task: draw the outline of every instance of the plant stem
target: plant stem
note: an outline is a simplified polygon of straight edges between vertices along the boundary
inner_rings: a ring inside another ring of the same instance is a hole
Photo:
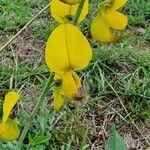
[[[78,6],[77,10],[73,24],[76,26],[78,22],[80,16],[85,2],[85,0],[81,0]]]
[[[27,120],[26,124],[18,141],[17,150],[21,149],[23,140],[24,140],[29,129],[34,119],[37,114],[38,110],[39,112],[40,107],[42,104],[42,103],[51,87],[53,86],[52,81],[52,76],[51,74],[46,84],[40,97],[35,107],[31,113],[31,114]]]

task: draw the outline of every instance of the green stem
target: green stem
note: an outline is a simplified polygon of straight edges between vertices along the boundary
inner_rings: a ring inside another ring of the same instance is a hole
[[[76,26],[78,22],[80,16],[85,2],[85,0],[81,0],[78,6],[77,10],[73,24]]]
[[[48,80],[39,99],[36,105],[28,119],[24,128],[20,137],[18,141],[17,150],[20,150],[22,146],[22,143],[25,138],[28,131],[34,119],[37,114],[38,110],[39,112],[40,107],[42,104],[42,103],[44,100],[48,92],[53,85],[52,82],[52,75],[51,75]]]

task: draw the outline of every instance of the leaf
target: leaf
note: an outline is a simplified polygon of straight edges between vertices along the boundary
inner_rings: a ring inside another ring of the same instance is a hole
[[[126,147],[125,143],[117,131],[116,132],[115,125],[113,125],[112,128],[113,135],[110,137],[109,138],[107,142],[108,150],[127,150]]]
[[[39,135],[37,136],[33,139],[32,144],[33,146],[45,143],[49,141],[50,137],[50,136]]]
[[[45,114],[40,114],[42,115],[38,117],[40,125],[41,128],[43,133],[45,133],[47,123],[48,117],[48,112],[46,110]]]

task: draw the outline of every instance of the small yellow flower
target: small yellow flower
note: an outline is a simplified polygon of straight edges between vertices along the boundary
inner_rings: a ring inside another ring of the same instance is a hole
[[[59,22],[60,23],[65,23],[66,21],[66,17],[70,16],[71,17],[76,15],[76,12],[79,4],[73,5],[69,5],[64,3],[59,0],[52,0],[51,7],[51,14],[55,20]],[[89,4],[88,0],[86,0],[80,16],[79,19],[78,23],[79,22],[81,22],[86,16],[88,14]],[[64,0],[66,1],[68,0]]]
[[[81,86],[80,79],[76,73],[73,71],[78,70],[80,70],[86,67],[91,59],[92,57],[92,53],[91,48],[88,41],[87,40],[78,28],[72,25],[73,24],[65,23],[67,24],[62,24],[60,25],[56,28],[54,30],[51,34],[49,38],[46,46],[45,57],[46,62],[50,70],[56,74],[55,76],[55,80],[60,80],[61,84],[54,90],[54,107],[57,111],[58,110],[60,109],[64,102],[63,97],[66,97],[70,99],[75,99],[76,96],[78,92],[79,87]]]
[[[61,81],[63,82],[59,84],[61,85],[56,86],[53,94],[54,100],[53,104],[54,108],[54,109],[58,111],[62,106],[64,103],[64,97],[66,97],[70,99],[71,100],[76,99],[78,91],[78,90],[81,86],[81,82],[79,76],[73,71],[70,71],[66,72],[62,78],[57,75],[55,75],[55,80],[62,82]]]
[[[80,88],[81,84],[80,78],[79,77],[74,71],[70,70],[66,71],[65,71],[63,75],[59,76],[60,75],[55,75],[55,80],[61,83],[58,84],[60,85],[56,85],[54,90],[53,95],[54,99],[53,104],[55,110],[59,111],[62,106],[63,106],[64,102],[64,97],[66,97],[70,100],[74,100],[79,96],[77,96],[79,88]]]
[[[127,17],[123,14],[117,11],[120,8],[128,1],[126,0],[108,0],[103,2],[99,4],[100,9],[99,12],[95,19],[92,21],[91,28],[91,33],[93,37],[96,41],[105,42],[113,42],[121,39],[129,35],[127,35],[127,34],[119,36],[115,35],[113,35],[110,29],[122,30],[126,28],[128,21]]]
[[[13,120],[9,119],[9,115],[11,111],[17,102],[20,98],[20,94],[16,92],[10,92],[6,94],[4,101],[3,107],[3,111],[2,122],[0,124],[0,139],[11,141],[15,140],[19,137],[20,133],[20,131],[17,126],[18,124],[16,120]]]
[[[79,0],[59,0],[62,2],[70,5],[74,5],[79,3],[81,1]]]

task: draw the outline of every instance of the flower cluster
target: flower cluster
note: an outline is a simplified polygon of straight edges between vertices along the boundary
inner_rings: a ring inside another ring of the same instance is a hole
[[[59,24],[53,31],[49,37],[46,45],[45,54],[45,60],[47,65],[51,72],[55,73],[54,77],[55,83],[53,94],[54,101],[53,102],[54,109],[58,111],[63,106],[65,97],[70,100],[75,100],[79,99],[79,92],[81,85],[81,81],[79,77],[75,71],[81,70],[85,68],[89,63],[92,58],[92,51],[89,43],[85,36],[82,33],[79,28],[74,25],[70,20],[75,20],[77,17],[77,23],[78,23],[85,19],[89,9],[89,0],[85,0],[82,10],[78,17],[76,15],[78,9],[81,0],[52,0],[51,7],[51,14],[53,17]],[[117,41],[129,35],[128,34],[118,35],[114,35],[111,30],[113,29],[118,30],[123,30],[127,27],[128,20],[126,16],[118,11],[128,0],[107,0],[100,3],[98,7],[98,12],[96,16],[92,21],[91,26],[91,34],[93,38],[97,41],[102,42],[112,42]],[[18,123],[16,119],[10,119],[10,115],[11,111],[17,102],[20,98],[20,94],[16,92],[10,92],[6,94],[4,101],[3,108],[2,122],[1,120],[0,125],[0,139],[10,141],[15,140],[20,136],[20,131],[18,127]]]
[[[91,48],[89,43],[85,37],[77,27],[73,25],[69,19],[74,19],[77,12],[77,9],[81,0],[52,0],[51,7],[51,14],[56,21],[60,23],[53,31],[50,36],[47,42],[45,53],[45,58],[47,65],[50,70],[55,73],[54,79],[57,83],[53,93],[54,101],[53,103],[54,109],[59,110],[62,106],[64,102],[64,97],[71,99],[76,99],[78,91],[81,86],[81,82],[79,76],[74,72],[77,70],[81,70],[87,66],[92,57],[92,53]],[[126,16],[117,11],[118,9],[124,5],[128,0],[107,0],[100,3],[99,6],[98,13],[94,20],[92,21],[91,26],[91,34],[93,38],[97,41],[104,42],[113,42],[121,39],[127,36],[127,34],[123,35],[114,35],[110,30],[113,29],[122,30],[126,28],[128,20]],[[81,13],[78,20],[77,19],[78,23],[84,19],[88,13],[89,8],[89,1],[85,0]]]
[[[17,102],[20,98],[20,94],[19,94],[16,92],[10,92],[6,94],[3,105],[3,113],[2,120],[0,124],[0,139],[6,140],[10,141],[15,140],[19,137],[20,133],[20,131],[18,127],[17,128],[18,124],[18,123],[16,119],[13,120],[9,118],[10,113],[13,108]]]
[[[65,18],[66,17],[70,15],[73,16],[76,14],[77,6],[78,8],[78,3],[72,4],[76,1],[74,0],[70,1],[64,0],[52,0],[51,11],[52,16],[60,23],[53,31],[48,39],[45,52],[45,58],[47,65],[50,70],[51,71],[55,73],[55,77],[54,78],[57,84],[56,85],[53,94],[54,100],[53,105],[55,110],[59,110],[62,106],[64,102],[64,97],[73,100],[77,98],[78,91],[81,86],[81,82],[79,77],[75,72],[75,71],[80,70],[86,67],[91,59],[92,57],[92,51],[90,45],[88,41],[79,29],[75,26],[67,21]],[[88,11],[88,0],[85,1],[84,7],[81,13],[79,21],[83,20],[85,17]],[[63,2],[61,1],[66,1],[68,2]]]

